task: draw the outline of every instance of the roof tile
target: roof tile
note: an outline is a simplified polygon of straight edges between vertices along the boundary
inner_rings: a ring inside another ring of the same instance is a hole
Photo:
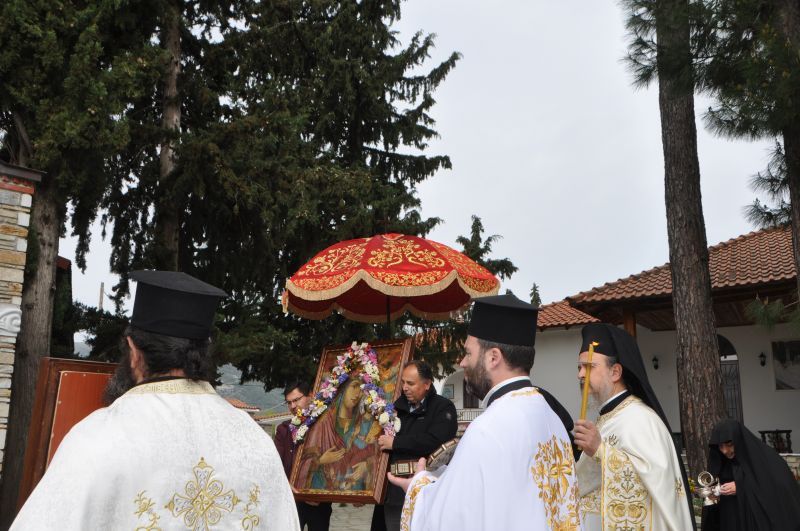
[[[791,231],[787,226],[756,231],[732,239],[709,248],[709,267],[713,290],[749,285],[791,280],[797,276],[793,257]],[[572,304],[617,301],[655,296],[665,296],[672,293],[670,263],[604,285],[567,298]]]

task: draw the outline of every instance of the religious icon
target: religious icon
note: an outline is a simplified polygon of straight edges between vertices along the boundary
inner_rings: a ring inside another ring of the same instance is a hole
[[[348,379],[339,386],[336,395],[326,410],[311,426],[297,450],[290,483],[298,493],[296,499],[308,501],[338,501],[350,503],[380,503],[385,490],[385,481],[389,455],[381,451],[376,442],[383,431],[379,422],[370,412],[361,384],[358,367],[352,370]],[[399,369],[408,360],[411,349],[411,339],[376,342],[370,346],[376,351],[380,385],[387,402],[393,402],[399,395]],[[325,348],[322,356],[314,388],[315,395],[319,390],[322,382],[331,375],[331,371],[337,364],[337,357],[346,351],[347,347]]]

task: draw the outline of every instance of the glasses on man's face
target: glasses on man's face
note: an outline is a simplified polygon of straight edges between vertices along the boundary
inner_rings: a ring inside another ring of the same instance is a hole
[[[304,397],[303,395],[300,396],[294,399],[288,400],[286,400],[286,402],[291,409],[292,409],[298,406]]]

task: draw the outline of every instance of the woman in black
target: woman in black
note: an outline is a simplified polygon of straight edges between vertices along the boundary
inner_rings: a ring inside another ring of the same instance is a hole
[[[703,508],[702,531],[800,531],[800,489],[786,462],[771,448],[766,445],[739,422],[732,420],[723,420],[714,427],[709,444],[709,472],[719,479],[720,489],[719,504]]]

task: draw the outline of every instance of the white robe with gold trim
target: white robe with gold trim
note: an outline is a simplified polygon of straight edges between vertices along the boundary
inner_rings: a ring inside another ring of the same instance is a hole
[[[611,411],[599,417],[597,424],[602,440],[600,447],[593,457],[583,454],[578,461],[577,469],[581,498],[581,513],[586,531],[633,529],[644,531],[692,530],[691,519],[677,456],[670,433],[655,412],[635,396],[629,396]]]
[[[144,384],[133,388],[108,407],[96,411],[72,428],[63,440],[44,476],[20,512],[11,529],[15,531],[44,530],[135,530],[176,529],[265,530],[286,531],[299,530],[296,506],[279,457],[270,437],[245,413],[234,408],[217,394],[208,383],[179,379]]]
[[[507,394],[497,399],[468,427],[451,461],[439,478],[426,471],[415,475],[407,492],[401,520],[401,529],[405,531],[474,530],[532,531],[557,529],[565,531],[579,529],[579,518],[577,513],[578,495],[574,462],[568,435],[558,416],[551,410],[542,396],[534,388],[525,388]]]

